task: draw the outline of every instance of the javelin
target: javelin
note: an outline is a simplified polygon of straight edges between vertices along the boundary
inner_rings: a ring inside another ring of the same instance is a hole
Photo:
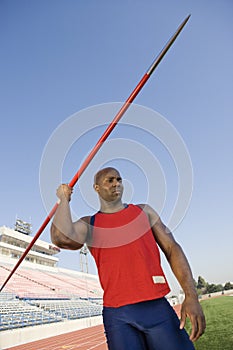
[[[189,19],[191,15],[189,15],[180,25],[176,31],[153,62],[136,87],[125,102],[118,112],[101,137],[94,147],[88,155],[79,169],[72,179],[69,184],[72,189],[76,183],[87,167],[93,158],[105,141],[129,107],[147,81],[154,71],[162,59],[184,27]],[[58,201],[52,209],[43,223],[30,243],[3,284],[1,287],[0,292],[2,291],[4,287],[26,256],[34,244],[50,221],[54,215],[58,207],[59,203]]]

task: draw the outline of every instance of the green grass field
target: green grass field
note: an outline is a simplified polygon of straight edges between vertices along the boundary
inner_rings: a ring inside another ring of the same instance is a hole
[[[233,296],[221,296],[221,297],[200,301],[205,314],[207,327],[205,333],[199,340],[194,343],[196,350],[233,350]],[[190,324],[186,328],[190,334]]]

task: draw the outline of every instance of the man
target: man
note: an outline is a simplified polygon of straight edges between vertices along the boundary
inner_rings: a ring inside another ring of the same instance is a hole
[[[126,205],[122,202],[123,186],[120,174],[116,169],[109,167],[101,170],[95,175],[94,188],[98,194],[100,202],[100,211],[94,215],[84,217],[75,222],[72,221],[69,203],[71,198],[72,190],[68,185],[60,185],[56,193],[60,201],[51,228],[51,238],[53,243],[62,249],[80,249],[86,242],[96,262],[101,285],[104,291],[103,304],[103,317],[108,346],[110,350],[189,350],[194,349],[193,343],[203,334],[205,327],[205,319],[196,292],[191,271],[187,260],[181,248],[155,211],[148,205],[143,204],[135,205],[131,204]],[[182,305],[180,322],[165,296],[170,290],[161,266],[158,246],[161,248],[185,294],[185,299]],[[184,328],[187,315],[191,319],[192,330],[189,338]]]

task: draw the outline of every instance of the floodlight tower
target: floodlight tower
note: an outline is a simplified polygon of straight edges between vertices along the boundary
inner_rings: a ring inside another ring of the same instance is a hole
[[[87,245],[84,243],[83,247],[80,250],[80,262],[81,272],[89,273],[88,272],[88,257],[87,259],[88,250]]]
[[[18,218],[16,218],[15,227],[15,231],[17,231],[27,235],[30,235],[32,232],[32,225],[29,223]]]

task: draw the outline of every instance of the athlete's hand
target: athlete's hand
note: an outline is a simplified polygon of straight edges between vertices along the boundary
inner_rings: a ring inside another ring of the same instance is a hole
[[[71,200],[71,196],[73,192],[73,188],[72,188],[67,184],[61,184],[57,189],[57,193],[56,191],[57,196],[61,201],[65,199],[66,200],[69,202]]]
[[[186,317],[189,317],[190,320],[192,325],[192,330],[190,335],[190,339],[191,341],[195,341],[204,333],[206,326],[205,317],[200,304],[197,298],[190,297],[186,297],[182,305],[181,312],[180,329],[184,328],[185,327]]]

